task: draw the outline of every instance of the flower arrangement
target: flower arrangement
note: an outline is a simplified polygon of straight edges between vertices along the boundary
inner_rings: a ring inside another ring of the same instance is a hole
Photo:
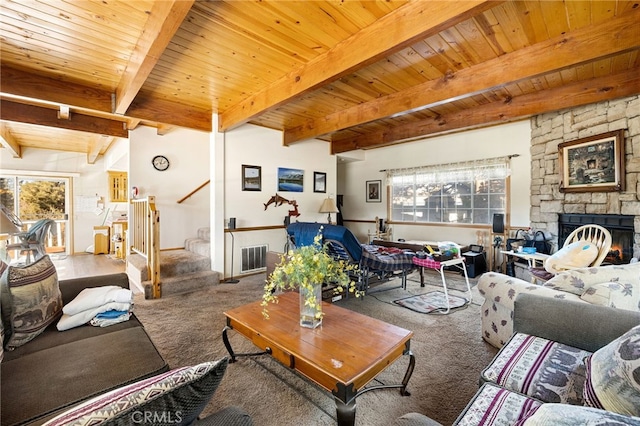
[[[314,311],[316,320],[321,320],[323,315],[321,307],[322,300],[318,298],[314,288],[325,283],[336,284],[335,293],[342,293],[346,290],[359,298],[361,292],[356,290],[356,283],[351,281],[351,274],[357,272],[358,267],[343,260],[336,260],[328,253],[327,244],[322,245],[322,227],[314,238],[314,244],[301,247],[282,255],[280,261],[273,272],[268,278],[265,286],[261,305],[263,309],[263,317],[269,318],[267,307],[269,303],[277,303],[276,290],[293,290],[298,289],[304,297],[304,306],[308,307]]]

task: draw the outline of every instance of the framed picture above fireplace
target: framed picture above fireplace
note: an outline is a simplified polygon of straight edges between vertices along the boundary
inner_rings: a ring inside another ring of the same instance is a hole
[[[560,192],[602,192],[623,191],[625,182],[624,159],[624,130],[619,130],[559,144]]]

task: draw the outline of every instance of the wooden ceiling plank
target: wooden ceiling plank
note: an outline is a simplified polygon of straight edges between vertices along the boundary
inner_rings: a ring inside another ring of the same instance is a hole
[[[336,154],[357,149],[366,149],[428,137],[453,131],[458,131],[524,119],[531,116],[629,96],[640,92],[640,69],[631,69],[616,75],[597,78],[543,91],[533,93],[493,103],[476,108],[433,119],[394,128],[358,137],[332,141],[331,154]]]
[[[148,21],[142,29],[141,36],[133,50],[132,56],[126,67],[124,74],[115,91],[116,98],[114,112],[118,114],[124,114],[158,61],[189,11],[195,0],[180,0],[170,1],[164,1],[154,2]]]
[[[128,137],[128,132],[124,127],[124,122],[73,113],[70,120],[58,119],[56,109],[52,109],[9,101],[4,99],[0,101],[0,120],[12,121],[32,124],[42,126],[46,126],[85,132],[102,134],[120,137]]]
[[[444,79],[431,81],[385,97],[305,123],[295,128],[285,130],[283,137],[285,145],[378,119],[405,111],[424,108],[463,96],[469,96],[475,93],[533,77],[605,56],[640,48],[640,40],[637,36],[637,23],[640,18],[640,9],[605,22],[548,40],[457,72]]]
[[[13,135],[8,127],[5,122],[0,122],[0,144],[5,148],[9,150],[14,158],[22,158],[22,149],[20,144],[18,140]]]
[[[276,107],[291,99],[350,72],[355,69],[375,62],[390,54],[399,50],[430,34],[435,34],[450,26],[463,21],[495,5],[495,3],[478,0],[465,2],[441,2],[435,7],[430,2],[415,2],[406,4],[381,18],[374,23],[342,42],[325,54],[319,56],[298,69],[294,70],[259,92],[249,97],[220,115],[219,130],[225,131],[244,123],[268,109]],[[370,40],[376,40],[377,44],[372,44]]]

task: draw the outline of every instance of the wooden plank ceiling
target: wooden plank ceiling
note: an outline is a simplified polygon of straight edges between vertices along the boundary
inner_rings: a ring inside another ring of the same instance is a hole
[[[0,4],[0,142],[18,158],[29,147],[86,153],[90,163],[106,152],[112,142],[140,124],[156,127],[160,135],[179,127],[211,131],[211,113],[219,113],[219,130],[226,131],[246,123],[282,130],[284,145],[315,138],[326,140],[332,153],[374,148],[444,133],[522,119],[536,114],[640,93],[640,0],[582,1],[372,1],[366,0],[264,1],[4,0]]]

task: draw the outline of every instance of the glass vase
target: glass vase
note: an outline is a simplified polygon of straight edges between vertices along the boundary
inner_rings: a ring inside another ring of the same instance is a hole
[[[313,285],[311,291],[304,288],[299,288],[300,302],[300,326],[314,329],[322,324],[322,284]],[[305,303],[309,299],[311,295],[315,298],[315,303],[319,306],[310,306]]]

